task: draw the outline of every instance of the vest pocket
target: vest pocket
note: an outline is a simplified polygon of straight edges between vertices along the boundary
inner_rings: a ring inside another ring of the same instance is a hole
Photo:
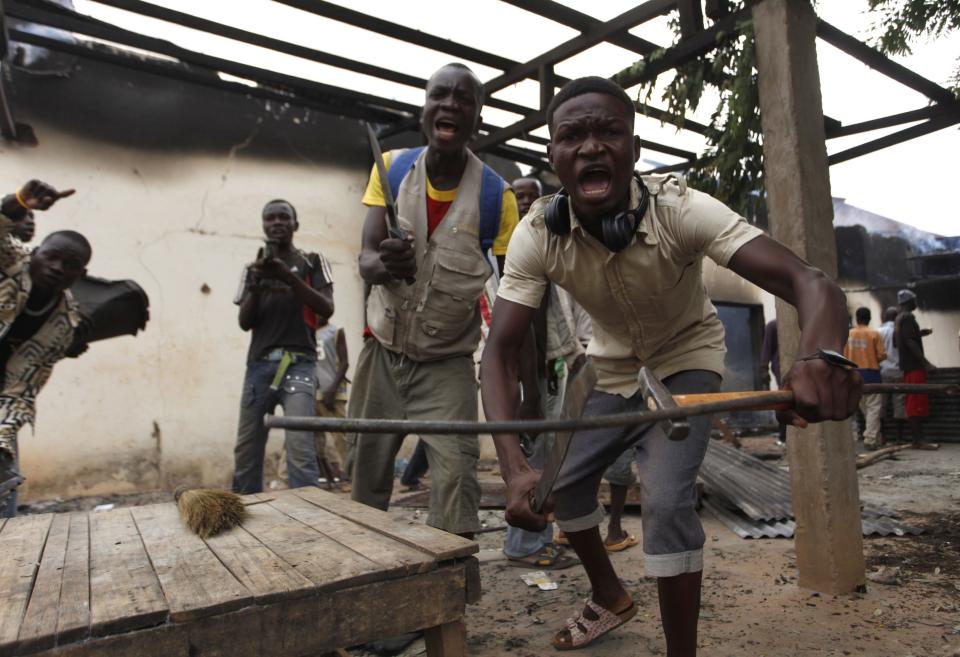
[[[418,360],[428,361],[474,353],[480,335],[480,320],[479,313],[466,313],[460,317],[452,317],[436,313],[426,317],[419,313],[413,317],[410,332],[405,339],[404,348],[409,348],[411,356]]]
[[[468,319],[475,310],[477,300],[482,292],[486,281],[490,274],[490,268],[481,255],[439,249],[437,255],[437,260],[430,280],[429,291],[425,304],[428,309],[455,316],[462,321]]]
[[[383,311],[375,312],[369,312],[374,308],[368,305],[368,325],[378,341],[387,346],[395,346],[396,342],[396,317],[397,313],[394,307],[390,306],[380,306]]]

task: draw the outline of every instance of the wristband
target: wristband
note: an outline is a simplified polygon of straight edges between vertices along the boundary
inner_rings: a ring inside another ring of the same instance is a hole
[[[14,195],[15,195],[16,200],[21,207],[26,210],[33,210],[23,199],[21,195],[21,191],[17,190]]]
[[[853,361],[845,357],[836,351],[819,348],[815,353],[798,359],[798,361],[823,360],[832,366],[839,367],[845,369],[857,369],[858,365]]]

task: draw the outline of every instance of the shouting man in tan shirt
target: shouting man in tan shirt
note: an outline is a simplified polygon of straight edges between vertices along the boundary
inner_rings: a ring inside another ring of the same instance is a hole
[[[702,284],[701,265],[704,255],[797,307],[801,326],[800,358],[784,377],[783,386],[794,390],[798,406],[782,417],[793,424],[848,418],[860,400],[862,383],[858,373],[830,365],[824,350],[842,350],[848,330],[844,295],[835,283],[710,196],[688,188],[681,178],[636,175],[641,140],[633,134],[635,107],[623,90],[602,77],[573,80],[557,94],[546,113],[551,136],[548,156],[565,190],[537,202],[517,228],[510,243],[482,367],[483,404],[488,420],[497,421],[515,417],[518,349],[549,281],[565,289],[593,317],[594,335],[588,349],[600,379],[584,410],[588,416],[640,410],[645,407],[636,380],[640,366],[650,366],[673,393],[718,391],[724,360],[723,328]],[[554,490],[556,520],[583,562],[593,590],[585,609],[554,637],[558,649],[580,648],[634,616],[637,608],[612,567],[598,530],[604,512],[595,499],[602,472],[628,447],[634,446],[643,489],[643,542],[647,575],[656,577],[668,657],[695,656],[701,584],[704,534],[695,509],[695,481],[709,438],[709,418],[693,418],[689,439],[671,443],[655,425],[580,432],[574,439]],[[525,460],[514,434],[494,435],[507,492],[507,521],[533,531],[543,528],[547,518],[530,510],[529,493],[540,477]]]

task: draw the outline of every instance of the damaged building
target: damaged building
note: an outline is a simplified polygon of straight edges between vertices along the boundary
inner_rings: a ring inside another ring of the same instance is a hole
[[[7,122],[18,138],[0,142],[0,173],[7,182],[38,176],[78,190],[76,197],[40,222],[40,234],[62,228],[81,229],[95,245],[91,274],[137,280],[151,298],[151,323],[141,336],[97,344],[80,359],[62,362],[39,403],[36,431],[21,441],[24,470],[31,474],[23,492],[27,498],[128,492],[170,487],[184,481],[219,483],[229,481],[247,337],[238,329],[233,301],[242,265],[253,258],[262,238],[258,210],[268,198],[285,197],[294,202],[301,218],[298,245],[324,253],[331,263],[336,284],[337,323],[345,328],[351,353],[360,353],[363,289],[356,267],[363,210],[359,202],[371,163],[361,120],[390,123],[402,115],[403,104],[375,103],[362,93],[328,94],[325,85],[313,84],[294,99],[263,85],[257,86],[186,63],[89,40],[80,41],[62,31],[12,22],[11,30],[32,30],[34,44],[56,39],[56,51],[14,41],[2,74],[4,94],[15,111]],[[706,286],[727,329],[727,390],[759,387],[759,355],[764,323],[775,315],[772,296],[708,261],[704,270]],[[904,274],[893,274],[873,261],[879,252],[861,238],[859,256],[843,256],[841,269],[853,308],[863,302],[878,311],[899,284],[918,285],[917,267],[950,268],[931,252],[903,249]],[[935,328],[929,347],[932,361],[958,367],[956,309],[946,281],[937,301],[920,288],[922,324]],[[483,156],[508,180],[520,173],[516,165],[494,152]],[[392,147],[412,144],[417,136],[407,131],[386,142]],[[840,245],[846,250],[847,234],[868,234],[838,223]],[[112,383],[107,386],[85,386],[87,377]],[[504,151],[516,161],[525,161],[523,152]],[[494,456],[489,442],[483,455]]]

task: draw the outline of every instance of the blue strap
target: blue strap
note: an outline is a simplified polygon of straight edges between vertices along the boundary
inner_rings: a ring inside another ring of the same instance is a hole
[[[491,168],[484,163],[481,183],[480,202],[480,221],[479,232],[481,248],[485,254],[492,247],[499,231],[504,189],[504,180]]]
[[[502,209],[502,201],[504,190],[504,180],[492,169],[484,163],[482,173],[480,199],[480,224],[479,228],[480,244],[484,254],[491,248],[498,234]],[[404,149],[392,157],[388,171],[388,181],[395,200],[398,198],[400,185],[405,177],[413,167],[425,147]]]
[[[392,157],[388,171],[388,181],[395,203],[397,200],[401,183],[406,176],[413,167],[425,147],[418,147],[403,150]]]

